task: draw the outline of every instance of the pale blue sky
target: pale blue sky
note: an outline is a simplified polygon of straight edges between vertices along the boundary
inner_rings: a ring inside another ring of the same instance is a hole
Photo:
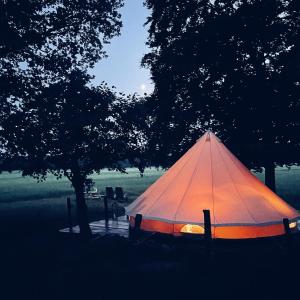
[[[141,67],[140,64],[142,58],[145,53],[149,52],[149,48],[145,44],[147,37],[147,28],[143,26],[150,11],[143,6],[143,0],[125,0],[125,5],[121,10],[123,26],[121,30],[121,35],[112,39],[110,44],[105,47],[105,49],[109,57],[99,62],[90,73],[95,75],[95,84],[105,81],[110,85],[116,86],[118,92],[132,93],[136,92],[140,94],[151,92],[153,88],[151,83],[149,70]]]

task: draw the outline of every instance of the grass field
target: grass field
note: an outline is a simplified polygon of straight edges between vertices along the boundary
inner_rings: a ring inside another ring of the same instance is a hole
[[[7,203],[25,201],[43,200],[48,199],[64,200],[68,196],[73,196],[73,190],[70,181],[66,178],[62,178],[61,180],[57,180],[53,175],[49,175],[46,181],[37,183],[37,181],[30,177],[22,177],[20,172],[15,171],[11,173],[3,172],[0,176],[0,188],[1,192],[0,199],[0,203]],[[95,181],[95,185],[98,189],[98,191],[104,191],[106,186],[121,186],[124,188],[130,199],[134,199],[159,177],[164,172],[154,169],[156,168],[147,169],[143,177],[141,177],[137,169],[133,168],[127,169],[127,174],[124,174],[114,171],[103,170],[100,175],[96,174],[90,177]]]
[[[66,226],[66,198],[70,196],[74,203],[74,193],[71,184],[67,178],[57,180],[53,175],[49,175],[46,181],[38,183],[35,179],[28,177],[22,177],[20,172],[15,171],[11,173],[3,172],[0,176],[0,232],[4,230],[5,232],[9,230],[18,230],[18,226],[31,231],[33,227],[42,230]],[[96,174],[92,176],[99,191],[104,191],[106,186],[122,186],[129,197],[129,202],[133,200],[160,176],[164,172],[154,169],[156,168],[147,169],[143,177],[141,177],[137,169],[132,168],[127,170],[127,174],[123,174],[113,171],[103,170],[100,175]],[[90,199],[88,203],[90,220],[94,220],[103,218],[103,201]],[[2,222],[6,226],[1,226]]]
[[[66,197],[74,197],[73,189],[68,179],[64,178],[57,180],[54,176],[50,174],[45,182],[38,182],[30,177],[23,177],[20,172],[15,171],[11,173],[6,172],[0,173],[0,210],[2,206],[19,205],[15,202],[38,202],[35,200],[46,201],[65,201]],[[91,175],[98,190],[104,192],[106,186],[122,186],[128,195],[130,201],[134,200],[140,194],[151,184],[163,174],[163,171],[152,168],[146,169],[144,177],[140,177],[138,170],[134,168],[127,169],[127,174],[123,174],[113,171],[104,170],[99,174]],[[277,192],[281,196],[287,201],[300,208],[300,168],[294,167],[290,169],[284,168],[277,168],[276,172]],[[257,173],[256,176],[263,181],[264,173]],[[299,204],[296,202],[299,198]]]
[[[37,226],[46,227],[56,223],[55,227],[64,225],[66,218],[66,199],[69,195],[74,201],[74,194],[70,182],[65,178],[58,180],[50,174],[46,181],[38,183],[33,179],[29,177],[22,177],[21,172],[14,172],[10,173],[4,172],[0,176],[0,218],[7,221],[18,220],[24,220],[23,226],[33,222]],[[145,171],[144,177],[140,177],[139,173],[137,169],[132,168],[127,170],[128,174],[123,174],[113,171],[103,170],[100,175],[97,174],[92,176],[99,191],[104,191],[106,186],[122,186],[129,197],[129,202],[133,201],[140,194],[151,184],[162,175],[163,171],[152,168]],[[300,210],[300,168],[295,167],[290,169],[284,168],[280,168],[276,169],[277,193],[293,206]],[[103,217],[103,204],[98,200],[88,200],[89,211],[91,220],[98,219]],[[264,174],[258,172],[257,176],[263,181]]]

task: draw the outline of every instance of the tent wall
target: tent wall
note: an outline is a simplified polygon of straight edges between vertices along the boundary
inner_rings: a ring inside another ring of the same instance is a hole
[[[285,232],[283,224],[272,224],[274,225],[258,226],[224,226],[216,227],[212,226],[212,238],[231,239],[244,239],[255,238],[270,237],[274,236],[283,235]],[[141,229],[145,231],[156,232],[175,235],[175,236],[182,235],[181,230],[186,224],[175,224],[154,220],[146,220],[142,220]],[[134,228],[134,217],[130,217],[130,226]]]

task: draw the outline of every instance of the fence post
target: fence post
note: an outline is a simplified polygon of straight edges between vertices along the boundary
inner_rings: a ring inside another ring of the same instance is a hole
[[[107,196],[105,196],[103,197],[104,201],[104,206],[105,222],[106,226],[108,226],[109,217],[108,214],[108,200]]]
[[[210,210],[203,210],[204,218],[204,235],[206,240],[210,240],[212,239],[211,230],[211,225]]]
[[[142,220],[142,215],[140,214],[136,214],[135,219],[134,229],[135,231],[139,231],[140,229],[141,224]]]
[[[203,210],[204,218],[204,234],[206,250],[208,256],[212,255],[211,254],[211,243],[212,239],[211,228],[211,223],[210,210]]]
[[[286,240],[287,246],[290,249],[292,246],[292,237],[291,232],[290,223],[288,218],[283,218],[283,225],[284,227]]]
[[[288,237],[291,233],[291,230],[289,226],[289,219],[287,218],[283,218],[283,222],[285,233]]]
[[[72,235],[73,231],[72,216],[72,210],[71,212],[72,208],[71,201],[69,197],[67,197],[67,206],[68,222],[69,231]]]
[[[129,235],[130,239],[134,241],[135,240],[139,237],[141,224],[142,220],[142,215],[140,214],[136,214],[134,221],[134,225],[132,229],[129,225]]]

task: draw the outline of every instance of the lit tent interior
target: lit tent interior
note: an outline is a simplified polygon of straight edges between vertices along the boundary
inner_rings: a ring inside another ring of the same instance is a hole
[[[274,193],[252,174],[224,145],[212,132],[206,132],[189,151],[184,154],[172,167],[130,205],[126,209],[126,213],[129,217],[131,227],[137,214],[142,215],[141,230],[179,235],[186,233],[204,234],[204,221],[203,210],[209,210],[211,217],[211,230],[213,238],[221,238],[236,239],[266,237],[285,234],[283,219],[288,218],[291,231],[297,231],[297,220],[300,219],[300,214]]]

